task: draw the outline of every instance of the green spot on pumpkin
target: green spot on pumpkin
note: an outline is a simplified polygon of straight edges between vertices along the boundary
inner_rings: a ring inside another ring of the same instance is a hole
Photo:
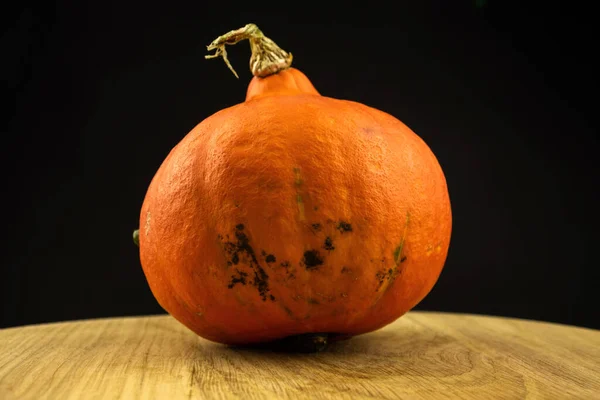
[[[405,243],[406,237],[407,232],[410,219],[410,214],[411,213],[407,212],[403,235],[399,245],[396,248],[393,253],[393,258],[396,265],[397,267],[401,262],[405,261],[406,257],[403,257],[402,254],[403,248]]]
[[[135,245],[139,247],[139,229],[133,231],[133,241]]]
[[[301,176],[300,169],[300,168],[295,167],[294,169],[295,181],[295,185],[298,186],[302,185],[303,184],[303,180]]]
[[[394,250],[393,255],[395,264],[398,265],[400,264],[402,256],[401,258],[401,256],[404,245],[404,239],[403,239],[398,247]]]

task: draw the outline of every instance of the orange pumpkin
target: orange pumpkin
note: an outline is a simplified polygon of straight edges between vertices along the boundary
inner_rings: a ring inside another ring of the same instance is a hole
[[[139,236],[141,264],[153,294],[166,311],[201,337],[225,344],[250,344],[320,332],[336,339],[374,331],[397,319],[421,301],[433,287],[445,263],[451,234],[451,208],[444,174],[432,151],[415,133],[393,116],[359,103],[321,96],[302,72],[290,67],[292,55],[281,49],[252,24],[219,37],[208,47],[228,63],[224,46],[249,38],[252,50],[251,67],[254,76],[248,88],[245,102],[220,111],[201,122],[170,152],[150,184],[141,210]]]

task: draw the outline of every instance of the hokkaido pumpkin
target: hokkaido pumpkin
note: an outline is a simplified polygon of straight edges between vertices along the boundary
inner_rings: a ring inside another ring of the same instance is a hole
[[[253,75],[244,102],[218,112],[202,121],[173,148],[152,179],[142,206],[138,235],[141,264],[150,288],[160,305],[171,315],[204,339],[231,345],[253,344],[309,336],[320,343],[374,331],[399,318],[423,299],[436,283],[447,257],[451,233],[451,209],[445,176],[433,152],[412,130],[391,115],[360,103],[321,96],[303,73],[291,66],[292,56],[266,37],[253,23],[219,37],[207,47],[217,52],[207,58],[221,56],[232,70],[224,47],[248,38],[252,52],[250,65]]]

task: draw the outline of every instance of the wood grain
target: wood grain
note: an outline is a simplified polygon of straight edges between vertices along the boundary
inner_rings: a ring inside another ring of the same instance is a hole
[[[228,347],[203,340],[168,316],[89,320],[13,328],[0,330],[0,398],[6,399],[269,399],[600,399],[600,331],[524,320],[467,315],[420,312],[411,312],[386,328],[333,345],[325,352],[313,354],[290,354]]]

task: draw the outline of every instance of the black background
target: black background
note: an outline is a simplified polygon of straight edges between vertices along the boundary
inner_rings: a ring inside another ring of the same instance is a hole
[[[253,21],[283,48],[294,53],[294,66],[305,72],[323,95],[359,101],[391,113],[408,125],[430,145],[445,170],[453,206],[454,226],[450,253],[439,283],[417,309],[514,316],[600,328],[597,305],[599,229],[596,119],[594,104],[597,98],[593,11],[578,1],[566,8],[552,2],[465,1],[395,1],[393,8],[368,1],[360,7],[313,6],[279,2],[259,8],[223,2],[66,2],[24,3],[3,13],[2,76],[6,87],[2,137],[4,238],[0,289],[2,302],[1,327],[61,320],[163,313],[149,292],[130,233],[138,226],[139,209],[152,176],[171,148],[197,123],[218,110],[242,101],[251,76],[248,70],[249,46],[244,43],[229,49],[230,58],[241,78],[237,80],[220,60],[204,60],[205,46],[221,34]]]

